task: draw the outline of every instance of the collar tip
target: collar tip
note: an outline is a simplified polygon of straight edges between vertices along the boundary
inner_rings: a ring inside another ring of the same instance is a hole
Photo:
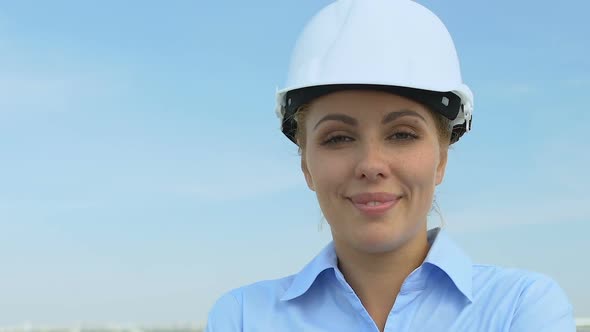
[[[284,302],[289,301],[299,296],[300,295],[294,294],[291,292],[288,291],[284,293],[282,297],[279,298],[279,301]]]

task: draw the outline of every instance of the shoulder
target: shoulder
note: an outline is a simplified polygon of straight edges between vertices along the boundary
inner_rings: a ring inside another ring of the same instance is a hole
[[[522,296],[542,289],[546,289],[559,290],[565,295],[555,280],[544,274],[527,270],[514,268],[509,268],[493,265],[473,264],[473,274],[474,290],[479,290],[491,287],[498,289],[512,290]]]
[[[209,332],[226,331],[242,331],[244,311],[251,307],[262,307],[266,306],[271,307],[276,303],[292,283],[294,275],[278,279],[261,281],[230,290],[221,296],[212,307],[209,313],[207,323],[207,327],[205,331]]]
[[[475,288],[488,286],[492,285],[496,286],[501,285],[516,287],[522,287],[532,283],[545,282],[554,282],[551,278],[543,274],[523,269],[503,267],[498,265],[478,264],[473,264],[473,279]]]
[[[575,326],[572,307],[565,293],[556,281],[547,275],[522,269],[506,268],[490,265],[473,265],[473,285],[474,295],[491,307],[502,309],[510,320],[510,331],[575,331]]]
[[[529,272],[523,274],[520,280],[522,290],[518,298],[511,326],[511,331],[524,331],[528,330],[543,331],[575,331],[575,324],[573,314],[573,309],[566,294],[556,281],[545,275],[537,273]]]
[[[206,332],[224,331],[233,332],[242,331],[242,320],[243,320],[241,308],[241,304],[233,290],[232,292],[228,292],[221,296],[215,303],[209,312],[207,320]]]

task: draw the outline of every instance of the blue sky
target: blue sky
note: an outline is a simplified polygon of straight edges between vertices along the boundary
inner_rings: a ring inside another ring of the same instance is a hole
[[[185,322],[203,325],[209,307],[222,292],[247,283],[294,274],[330,240],[330,233],[317,205],[300,172],[296,148],[280,133],[274,111],[274,91],[284,83],[291,48],[303,24],[329,0],[271,1],[106,1],[0,2],[0,240],[0,295],[0,327],[25,323],[57,325],[112,322],[154,324]],[[531,1],[428,1],[420,1],[440,16],[452,34],[461,59],[463,77],[475,93],[474,129],[451,150],[445,181],[437,190],[437,199],[452,235],[477,262],[525,268],[548,274],[562,285],[574,305],[576,316],[590,316],[590,286],[589,282],[590,184],[590,115],[587,99],[590,83],[588,1],[562,1],[559,6]]]

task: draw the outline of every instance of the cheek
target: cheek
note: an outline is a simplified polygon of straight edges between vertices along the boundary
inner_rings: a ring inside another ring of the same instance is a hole
[[[327,220],[330,220],[330,215],[338,211],[333,211],[340,200],[345,193],[345,189],[351,178],[351,170],[350,162],[340,156],[337,158],[328,154],[317,151],[311,151],[306,155],[307,159],[309,174],[313,183],[316,195],[321,208]]]
[[[336,187],[341,186],[346,179],[348,173],[347,164],[344,160],[332,158],[320,153],[316,154],[312,154],[308,155],[308,164],[309,172],[318,193],[328,191],[334,191]]]
[[[415,154],[406,158],[404,167],[406,176],[406,182],[412,191],[419,191],[421,195],[425,195],[429,193],[432,195],[432,193],[436,184],[436,168],[438,161],[434,152],[430,151],[425,151],[422,153]]]

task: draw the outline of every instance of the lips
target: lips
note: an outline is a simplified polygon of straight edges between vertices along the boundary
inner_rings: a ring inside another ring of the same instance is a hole
[[[398,202],[401,196],[395,195],[390,193],[382,192],[378,192],[374,193],[361,193],[350,196],[349,199],[358,210],[363,214],[370,216],[379,216],[384,214]]]

